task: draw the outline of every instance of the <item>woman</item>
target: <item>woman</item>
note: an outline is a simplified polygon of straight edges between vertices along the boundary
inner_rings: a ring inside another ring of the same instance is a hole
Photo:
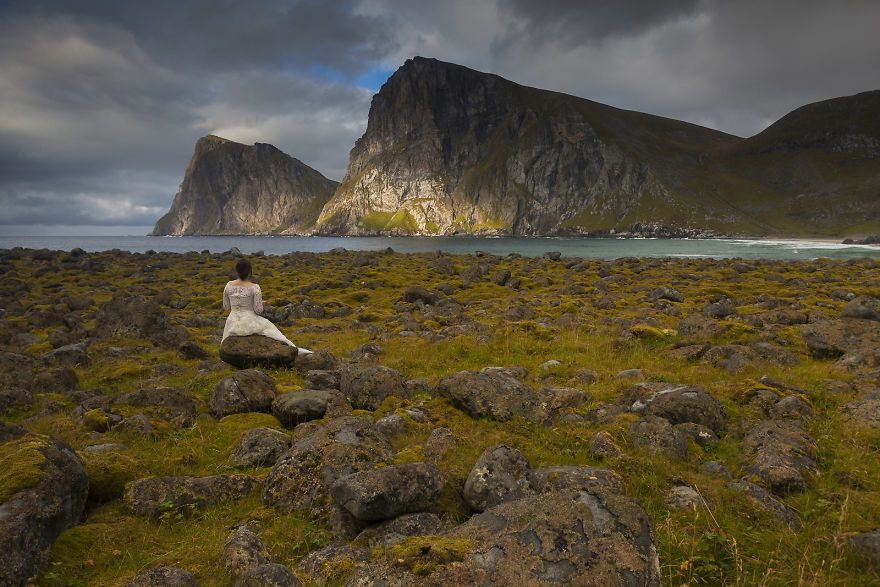
[[[250,281],[252,273],[252,267],[249,261],[242,259],[236,263],[235,270],[239,278],[227,283],[223,292],[223,308],[230,312],[225,325],[223,335],[223,340],[230,336],[262,335],[285,343],[291,346],[296,346],[280,332],[278,328],[267,319],[259,315],[263,312],[263,304],[259,285]],[[298,354],[312,354],[310,350],[299,347]]]

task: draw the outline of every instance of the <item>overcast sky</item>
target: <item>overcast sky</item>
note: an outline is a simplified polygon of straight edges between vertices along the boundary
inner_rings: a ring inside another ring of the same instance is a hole
[[[754,134],[787,112],[808,102],[880,88],[880,2],[869,0],[614,0],[153,0],[149,2],[34,0],[0,0],[0,233],[141,233],[168,209],[198,136],[212,133],[243,142],[269,142],[338,181],[344,175],[349,149],[365,129],[370,97],[399,65],[414,55],[432,57],[499,74],[520,83],[565,92],[617,106],[683,119],[742,136]]]

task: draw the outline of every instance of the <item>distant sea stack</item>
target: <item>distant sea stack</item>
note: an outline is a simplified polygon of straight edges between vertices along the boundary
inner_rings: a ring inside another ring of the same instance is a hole
[[[151,235],[265,234],[303,234],[311,230],[322,208],[339,184],[269,144],[259,143],[250,146],[210,135],[198,140],[183,180],[169,212],[157,222]]]

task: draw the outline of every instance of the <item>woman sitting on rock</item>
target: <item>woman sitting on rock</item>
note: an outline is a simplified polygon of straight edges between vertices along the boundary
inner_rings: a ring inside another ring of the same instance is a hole
[[[251,262],[241,258],[236,264],[235,270],[239,278],[227,283],[223,292],[223,308],[230,312],[225,325],[222,340],[230,336],[238,336],[259,335],[283,342],[291,346],[296,346],[269,320],[259,315],[263,312],[263,305],[260,286],[250,281],[252,270]],[[313,351],[299,347],[298,354],[309,354]]]

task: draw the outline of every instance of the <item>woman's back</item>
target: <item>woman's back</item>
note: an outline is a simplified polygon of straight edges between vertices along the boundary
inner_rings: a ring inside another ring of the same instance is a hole
[[[247,311],[259,314],[263,313],[263,306],[259,284],[237,285],[235,282],[231,281],[226,284],[223,294],[223,306],[226,311]]]

